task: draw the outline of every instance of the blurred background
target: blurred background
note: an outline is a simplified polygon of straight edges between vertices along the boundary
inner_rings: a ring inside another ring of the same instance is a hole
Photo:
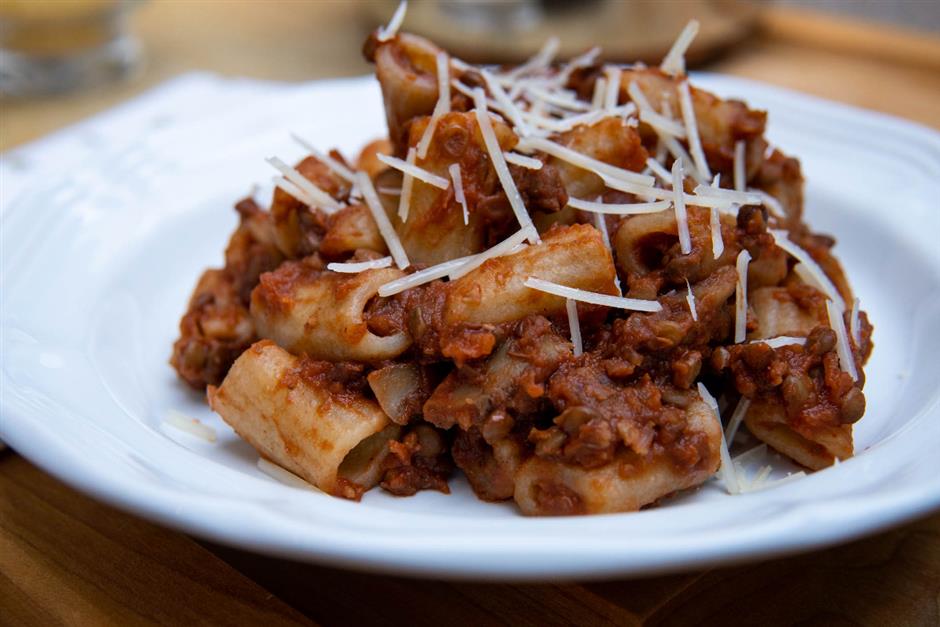
[[[899,115],[940,128],[940,0],[781,0],[761,2],[742,0],[412,0],[403,29],[426,35],[466,59],[481,62],[515,62],[532,54],[551,34],[561,37],[563,57],[600,44],[606,60],[658,62],[689,18],[699,18],[702,28],[687,57],[692,68],[736,74]],[[162,81],[190,70],[281,81],[303,81],[370,72],[360,50],[367,34],[393,14],[398,0],[347,1],[309,0],[0,0],[0,151],[8,149],[118,103]]]

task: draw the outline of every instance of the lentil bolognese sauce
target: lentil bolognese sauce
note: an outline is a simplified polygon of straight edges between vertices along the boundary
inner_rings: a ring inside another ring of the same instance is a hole
[[[865,411],[863,366],[872,349],[871,327],[832,252],[834,239],[813,232],[804,224],[801,164],[764,140],[766,113],[693,87],[685,74],[684,55],[698,25],[690,24],[659,67],[603,65],[594,49],[567,62],[554,62],[555,41],[521,66],[497,68],[468,65],[425,39],[398,31],[403,9],[390,24],[372,34],[363,48],[382,87],[389,137],[369,144],[354,161],[297,139],[311,153],[294,166],[270,158],[279,175],[269,209],[245,199],[236,206],[241,220],[226,249],[224,268],[207,270],[195,287],[171,361],[185,382],[208,393],[209,404],[265,459],[335,496],[356,499],[376,485],[398,496],[427,489],[445,491],[456,467],[481,499],[514,500],[525,515],[551,515],[633,511],[718,475],[732,494],[746,489],[727,451],[739,427],[808,469],[821,469],[853,454],[852,427]],[[726,428],[715,397],[722,397]]]

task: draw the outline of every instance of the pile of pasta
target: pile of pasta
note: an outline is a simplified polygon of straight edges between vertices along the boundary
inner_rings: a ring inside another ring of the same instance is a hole
[[[717,476],[731,494],[745,489],[727,452],[740,428],[808,469],[822,469],[853,454],[852,426],[865,412],[863,365],[871,351],[871,327],[832,252],[833,238],[811,232],[804,222],[801,165],[764,140],[766,113],[695,88],[685,75],[683,58],[698,26],[690,23],[659,67],[602,64],[595,49],[566,62],[556,62],[554,40],[526,63],[513,67],[476,67],[454,58],[424,38],[398,32],[399,16],[365,43],[383,94],[389,137],[368,145],[354,161],[298,140],[310,154],[292,166],[272,157],[279,177],[268,209],[247,198],[236,205],[241,220],[225,251],[225,266],[202,274],[182,322],[171,362],[185,381],[206,393],[211,407],[267,460],[333,495],[356,500],[375,485],[397,496],[428,489],[448,492],[448,480],[459,468],[481,500],[514,500],[525,515],[554,515],[633,511]]]

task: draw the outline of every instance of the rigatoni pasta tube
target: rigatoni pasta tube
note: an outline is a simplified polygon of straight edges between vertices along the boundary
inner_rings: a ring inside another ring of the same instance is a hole
[[[387,417],[374,401],[352,391],[332,392],[329,385],[329,364],[295,357],[271,342],[265,340],[256,343],[239,357],[220,386],[207,388],[210,406],[264,457],[301,477],[326,492],[335,493],[339,488],[340,468],[347,456],[364,442],[364,450],[369,448],[369,459],[357,459],[356,468],[343,468],[350,481],[369,475],[372,482],[379,477],[363,470],[376,455],[370,437],[385,438],[381,435],[390,424]]]
[[[631,451],[621,451],[612,462],[596,468],[585,468],[579,465],[562,464],[537,456],[531,457],[516,471],[514,497],[522,513],[529,515],[550,515],[591,514],[634,511],[671,493],[700,484],[716,472],[720,462],[721,425],[705,402],[697,401],[688,406],[686,431],[698,434],[700,459],[693,468],[685,469],[678,467],[663,453],[643,457]]]
[[[444,310],[444,319],[446,324],[496,324],[519,319],[534,314],[551,315],[565,312],[565,299],[525,287],[526,278],[532,277],[588,291],[612,295],[618,295],[614,280],[615,272],[611,255],[604,243],[600,232],[591,225],[573,225],[554,228],[544,235],[540,245],[530,246],[514,254],[490,259],[478,268],[453,282],[449,287]]]
[[[280,346],[294,353],[304,353],[314,358],[334,361],[353,360],[373,363],[398,356],[410,346],[412,340],[404,331],[386,337],[373,334],[364,318],[364,310],[381,285],[401,277],[403,273],[396,268],[374,269],[355,274],[345,274],[310,269],[301,262],[283,264],[277,271],[262,275],[259,286],[253,291],[250,311],[259,337],[273,340]]]

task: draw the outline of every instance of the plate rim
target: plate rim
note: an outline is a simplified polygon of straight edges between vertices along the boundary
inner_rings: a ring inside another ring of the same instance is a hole
[[[772,547],[760,546],[757,540],[694,555],[680,552],[658,562],[608,562],[600,567],[595,563],[571,564],[559,571],[536,572],[531,565],[510,569],[500,561],[486,565],[445,565],[433,553],[421,559],[403,554],[365,555],[351,547],[307,545],[299,554],[295,545],[271,542],[207,524],[212,516],[174,508],[171,500],[140,497],[123,479],[101,475],[94,464],[82,463],[69,444],[34,422],[4,395],[0,395],[0,434],[19,453],[50,474],[81,491],[118,508],[199,537],[290,559],[300,559],[347,568],[402,575],[475,580],[536,581],[575,577],[579,579],[600,578],[622,575],[651,575],[710,565],[735,563],[815,549],[850,540],[899,524],[940,507],[940,477],[916,490],[907,490],[887,514],[868,518],[853,527],[843,527],[840,532],[797,538],[792,533],[786,536],[787,543],[777,537]],[[716,81],[752,85],[769,93],[780,93],[809,102],[811,106],[823,106],[845,111],[870,124],[890,124],[918,134],[940,151],[940,133],[920,124],[747,79],[726,75],[693,73],[693,78],[711,77]],[[14,153],[27,152],[100,121],[118,109],[127,109],[169,85],[205,73],[198,73],[177,78],[157,86],[132,99],[38,140],[4,153],[4,159]],[[915,420],[936,419],[940,405],[934,396]],[[370,80],[370,76],[314,81],[306,86],[355,83]],[[259,505],[246,500],[242,506],[252,509]]]

